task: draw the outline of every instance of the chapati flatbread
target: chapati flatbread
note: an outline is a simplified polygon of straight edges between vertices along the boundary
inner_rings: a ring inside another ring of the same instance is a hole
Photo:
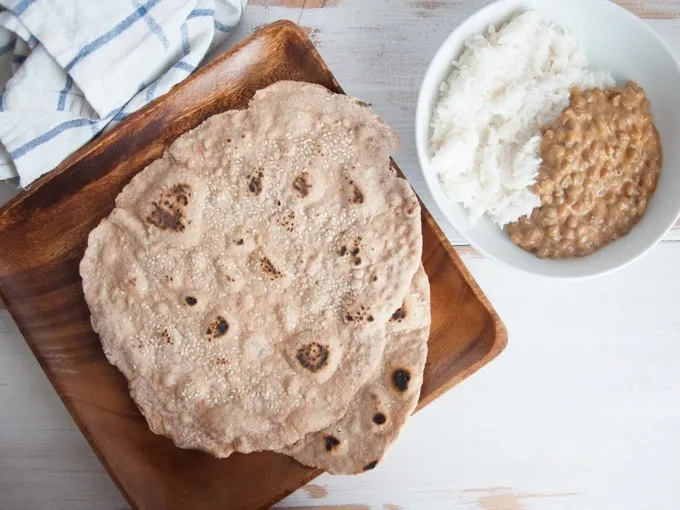
[[[281,82],[258,92],[247,110],[218,114],[174,142],[162,157],[136,176],[116,199],[116,208],[90,235],[80,270],[94,330],[99,333],[106,357],[126,375],[132,395],[155,433],[168,435],[178,446],[200,448],[218,456],[282,447],[341,418],[358,389],[372,376],[383,354],[386,323],[406,293],[421,257],[420,207],[412,188],[390,168],[389,157],[397,144],[397,135],[371,111],[354,100],[306,83]]]
[[[420,393],[427,354],[427,343],[430,325],[430,301],[429,282],[422,266],[414,278],[411,288],[402,305],[393,315],[387,329],[387,341],[381,364],[373,378],[360,389],[343,418],[323,430],[308,434],[292,446],[279,450],[306,465],[320,468],[334,474],[354,474],[375,468],[387,450],[397,438],[407,419],[416,407]]]

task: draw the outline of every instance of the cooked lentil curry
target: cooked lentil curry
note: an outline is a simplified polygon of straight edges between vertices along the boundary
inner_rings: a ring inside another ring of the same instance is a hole
[[[650,103],[641,87],[631,81],[623,87],[607,89],[572,90],[569,107],[565,109],[554,125],[544,128],[541,146],[542,163],[534,190],[540,197],[542,205],[508,227],[512,242],[542,258],[559,259],[589,255],[629,232],[641,218],[656,187],[662,163],[662,149],[660,139],[649,110]]]

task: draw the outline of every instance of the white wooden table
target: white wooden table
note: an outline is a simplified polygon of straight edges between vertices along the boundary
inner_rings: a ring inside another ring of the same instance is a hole
[[[412,418],[401,438],[378,469],[358,477],[322,476],[280,503],[279,508],[330,508],[336,510],[430,508],[497,510],[570,509],[591,510],[671,510],[680,508],[680,275],[680,229],[641,261],[622,271],[598,280],[574,283],[546,281],[508,270],[461,247],[464,259],[506,323],[510,336],[509,346],[501,357]],[[346,91],[367,101],[402,135],[403,145],[396,159],[454,244],[462,241],[433,207],[418,169],[412,132],[418,86],[428,62],[443,38],[464,18],[487,2],[477,0],[255,0],[228,45],[275,19],[292,19],[305,27]],[[6,311],[0,311],[0,509],[122,509],[126,504],[66,412]],[[680,0],[619,0],[645,18],[680,53]]]

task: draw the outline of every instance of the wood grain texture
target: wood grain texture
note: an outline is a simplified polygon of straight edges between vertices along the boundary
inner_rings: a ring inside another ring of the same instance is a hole
[[[307,468],[284,456],[268,453],[234,455],[221,461],[201,452],[177,449],[168,439],[152,434],[129,396],[125,378],[107,362],[96,334],[91,330],[88,308],[83,298],[78,268],[89,231],[113,209],[115,197],[130,179],[160,155],[172,141],[213,114],[229,109],[246,107],[255,91],[283,78],[318,83],[337,92],[343,91],[300,28],[290,23],[281,22],[265,28],[73,156],[12,201],[0,212],[0,293],[24,337],[73,418],[131,506],[142,508],[244,508],[267,507],[320,474],[318,470]],[[432,326],[421,407],[498,355],[506,345],[507,333],[490,305],[428,212],[423,208],[424,244],[423,262],[432,283]]]
[[[680,18],[680,6],[678,0],[615,0],[615,2],[636,14],[638,16],[644,19],[671,19]]]
[[[276,7],[284,7],[294,9],[317,9],[327,7],[333,7],[338,6],[341,0],[250,0],[249,4],[251,5],[262,6],[267,8]]]

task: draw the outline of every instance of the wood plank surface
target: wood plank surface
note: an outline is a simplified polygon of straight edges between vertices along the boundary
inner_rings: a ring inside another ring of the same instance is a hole
[[[680,17],[680,6],[677,0],[616,0],[616,3],[628,9],[643,19],[656,19],[665,20],[674,19]]]
[[[377,509],[544,510],[671,510],[679,508],[680,488],[677,479],[680,450],[680,372],[676,367],[680,354],[680,302],[680,243],[665,242],[632,267],[594,281],[557,283],[524,276],[481,257],[465,246],[457,249],[509,327],[511,343],[504,356],[415,416],[381,468],[361,477],[336,477],[324,475],[282,502],[280,508],[351,510]],[[304,1],[289,8],[276,1],[255,0],[225,48],[273,19],[288,19],[306,25],[320,52],[349,93],[365,97],[398,129],[405,144],[396,159],[423,197],[412,137],[416,92],[428,61],[447,33],[486,0],[342,0],[327,8],[302,9]],[[62,405],[6,312],[0,312],[0,509],[124,509],[126,505]],[[645,20],[680,54],[680,0],[617,0]],[[452,241],[463,241],[443,220],[442,225]],[[666,239],[680,239],[677,228]]]

